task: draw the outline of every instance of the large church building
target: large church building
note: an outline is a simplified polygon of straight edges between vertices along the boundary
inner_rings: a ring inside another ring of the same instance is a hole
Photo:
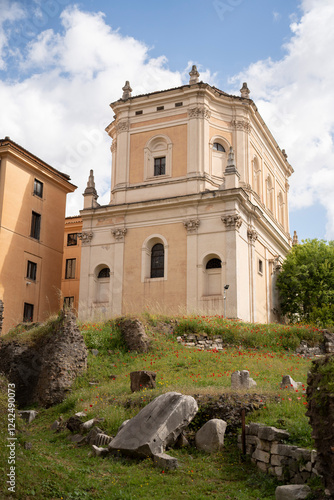
[[[175,314],[189,313],[214,314],[255,322],[277,321],[277,301],[274,284],[277,268],[291,247],[288,214],[288,179],[293,170],[259,113],[244,82],[239,96],[230,95],[199,80],[199,73],[194,65],[187,85],[134,97],[129,82],[124,85],[122,98],[111,104],[115,118],[106,130],[112,140],[112,175],[110,204],[99,206],[92,170],[84,194],[84,208],[81,212],[82,221],[79,317],[107,316],[147,311]]]

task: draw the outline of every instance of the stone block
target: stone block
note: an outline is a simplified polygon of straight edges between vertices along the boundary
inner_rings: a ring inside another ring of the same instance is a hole
[[[311,461],[311,451],[306,449],[300,448],[296,448],[292,453],[292,457],[296,459],[297,460],[301,460],[307,462],[307,461]]]
[[[258,469],[265,473],[267,473],[268,469],[268,464],[261,461],[258,461],[256,464]]]
[[[257,436],[260,428],[263,427],[263,424],[255,423],[253,422],[249,424],[249,434]]]
[[[259,441],[257,437],[253,435],[246,435],[246,444],[249,445],[253,445],[257,446],[258,445],[258,441]]]
[[[269,441],[278,441],[286,439],[291,435],[288,432],[274,427],[270,427],[264,426],[265,427],[261,427],[258,431],[258,437],[261,439]]]
[[[142,370],[140,371],[135,371],[130,373],[131,389],[132,392],[136,392],[145,389],[145,388],[152,389],[156,387],[156,373],[154,372]]]
[[[280,386],[281,389],[296,390],[297,390],[299,386],[297,382],[294,381],[290,375],[284,375]]]
[[[283,467],[279,466],[275,466],[274,469],[275,475],[279,478],[283,477]]]
[[[153,457],[153,461],[155,466],[163,469],[164,470],[175,470],[178,466],[178,462],[176,458],[172,457],[167,454],[163,453],[152,456]]]
[[[249,377],[249,371],[247,370],[243,370],[239,371],[240,370],[233,372],[231,375],[231,384],[232,388],[237,389],[248,389],[251,387],[256,385],[256,383],[253,379]]]
[[[275,500],[301,500],[306,499],[309,494],[311,493],[311,489],[306,485],[286,485],[282,486],[277,486],[275,493]]]
[[[285,457],[281,455],[271,455],[271,458],[270,463],[274,466],[281,466],[283,461]]]
[[[224,444],[224,437],[227,424],[224,420],[218,419],[211,419],[203,425],[195,435],[195,439],[196,447],[202,451],[211,452],[216,452],[222,449]]]
[[[256,438],[258,442],[257,443],[257,448],[264,451],[269,452],[271,448],[271,443],[266,440],[263,440],[259,438]]]
[[[125,318],[120,318],[117,322],[120,328],[123,337],[126,343],[129,350],[139,352],[148,352],[150,347],[150,340],[147,335],[145,331],[144,325],[137,319]]]
[[[270,454],[264,451],[257,449],[256,449],[251,457],[262,462],[269,464],[270,460]]]
[[[137,457],[144,457],[162,454],[168,446],[172,446],[176,441],[180,433],[186,428],[197,412],[198,408],[196,401],[193,397],[173,392],[169,392],[159,396],[152,401],[135,416],[124,425],[111,442],[108,447],[111,452]]]
[[[295,449],[297,449],[297,446],[281,444],[279,443],[273,443],[271,447],[271,453],[273,454],[282,455],[288,457],[292,457],[292,454]]]

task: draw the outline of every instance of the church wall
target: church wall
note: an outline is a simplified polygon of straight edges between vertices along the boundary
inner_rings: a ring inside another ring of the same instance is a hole
[[[145,227],[131,227],[125,236],[124,255],[123,307],[123,313],[141,312],[147,308],[154,311],[176,314],[183,312],[186,301],[186,259],[187,251],[186,232],[181,222],[172,224],[156,225]],[[142,272],[142,262],[143,246],[146,239],[154,235],[161,235],[167,242],[167,249],[168,255],[165,270],[165,278],[143,279]]]

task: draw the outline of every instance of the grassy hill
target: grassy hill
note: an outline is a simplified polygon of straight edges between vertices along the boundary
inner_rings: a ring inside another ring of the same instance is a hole
[[[25,499],[118,499],[122,500],[175,499],[197,500],[206,499],[273,499],[277,482],[258,472],[248,459],[242,457],[236,447],[236,436],[232,431],[226,435],[224,452],[208,455],[192,447],[168,452],[179,460],[180,468],[175,471],[165,471],[154,468],[151,459],[138,461],[121,458],[106,458],[92,457],[88,446],[77,446],[67,439],[71,432],[66,429],[56,434],[49,426],[61,415],[64,420],[80,411],[84,411],[88,418],[99,417],[105,420],[100,426],[108,435],[115,435],[119,426],[124,420],[132,417],[152,399],[163,392],[174,391],[195,396],[200,402],[200,411],[191,427],[193,432],[204,423],[206,416],[206,402],[230,395],[232,403],[237,399],[231,388],[231,373],[236,370],[247,369],[258,385],[246,394],[242,391],[238,394],[245,404],[252,399],[252,393],[259,394],[257,410],[248,414],[247,419],[286,429],[291,433],[291,443],[312,448],[311,429],[305,414],[307,404],[305,392],[307,373],[312,362],[295,354],[294,350],[303,338],[312,346],[320,340],[320,332],[313,327],[247,324],[235,321],[226,321],[219,317],[196,316],[179,318],[158,317],[147,314],[141,318],[152,341],[151,351],[146,354],[128,353],[117,326],[117,320],[100,323],[86,323],[79,325],[90,352],[87,373],[77,379],[71,393],[60,405],[47,409],[40,409],[37,418],[29,425],[17,418],[16,467],[16,493],[12,498]],[[222,335],[226,346],[222,351],[207,351],[184,347],[177,341],[177,337],[186,333],[205,334],[209,336]],[[130,390],[130,372],[143,369],[151,370],[157,373],[155,389],[132,394]],[[0,407],[1,415],[1,441],[5,444],[7,433],[7,385],[2,379]],[[304,385],[296,392],[279,389],[282,377],[287,374]],[[4,478],[8,472],[8,450],[2,445],[0,453],[0,467]],[[3,498],[10,498],[4,483],[1,492]],[[98,355],[92,355],[91,349],[98,349]],[[38,337],[38,329],[29,334]],[[13,332],[10,337],[23,334]]]

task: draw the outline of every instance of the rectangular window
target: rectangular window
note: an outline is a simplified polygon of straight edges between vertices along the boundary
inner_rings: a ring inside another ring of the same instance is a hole
[[[263,274],[263,261],[259,259],[258,264],[258,272],[261,274]]]
[[[27,278],[33,281],[37,281],[36,280],[37,264],[33,262],[28,260],[27,267]]]
[[[33,316],[34,306],[33,304],[25,303],[24,304],[24,309],[23,318],[23,322],[33,322]]]
[[[41,198],[43,197],[43,184],[42,182],[35,179],[34,182],[34,195],[35,195]]]
[[[135,115],[139,115],[143,114],[143,111],[141,110],[138,111],[137,112],[136,110]]]
[[[176,104],[175,102],[175,107],[179,107],[183,106],[183,102],[177,102]]]
[[[63,307],[66,308],[70,309],[73,308],[74,301],[74,297],[72,296],[68,297],[64,297],[64,300]]]
[[[162,158],[154,158],[154,176],[165,175],[165,162],[166,158],[164,157],[160,157]]]
[[[164,106],[158,106],[157,109],[157,111],[161,111],[164,110]]]
[[[32,214],[31,227],[31,231],[30,236],[35,239],[39,240],[40,238],[40,233],[41,219],[41,215],[33,211]]]
[[[67,235],[67,246],[73,246],[77,245],[77,233],[72,233]]]
[[[73,259],[66,259],[66,260],[65,279],[74,279],[75,277],[76,260],[75,258]]]

